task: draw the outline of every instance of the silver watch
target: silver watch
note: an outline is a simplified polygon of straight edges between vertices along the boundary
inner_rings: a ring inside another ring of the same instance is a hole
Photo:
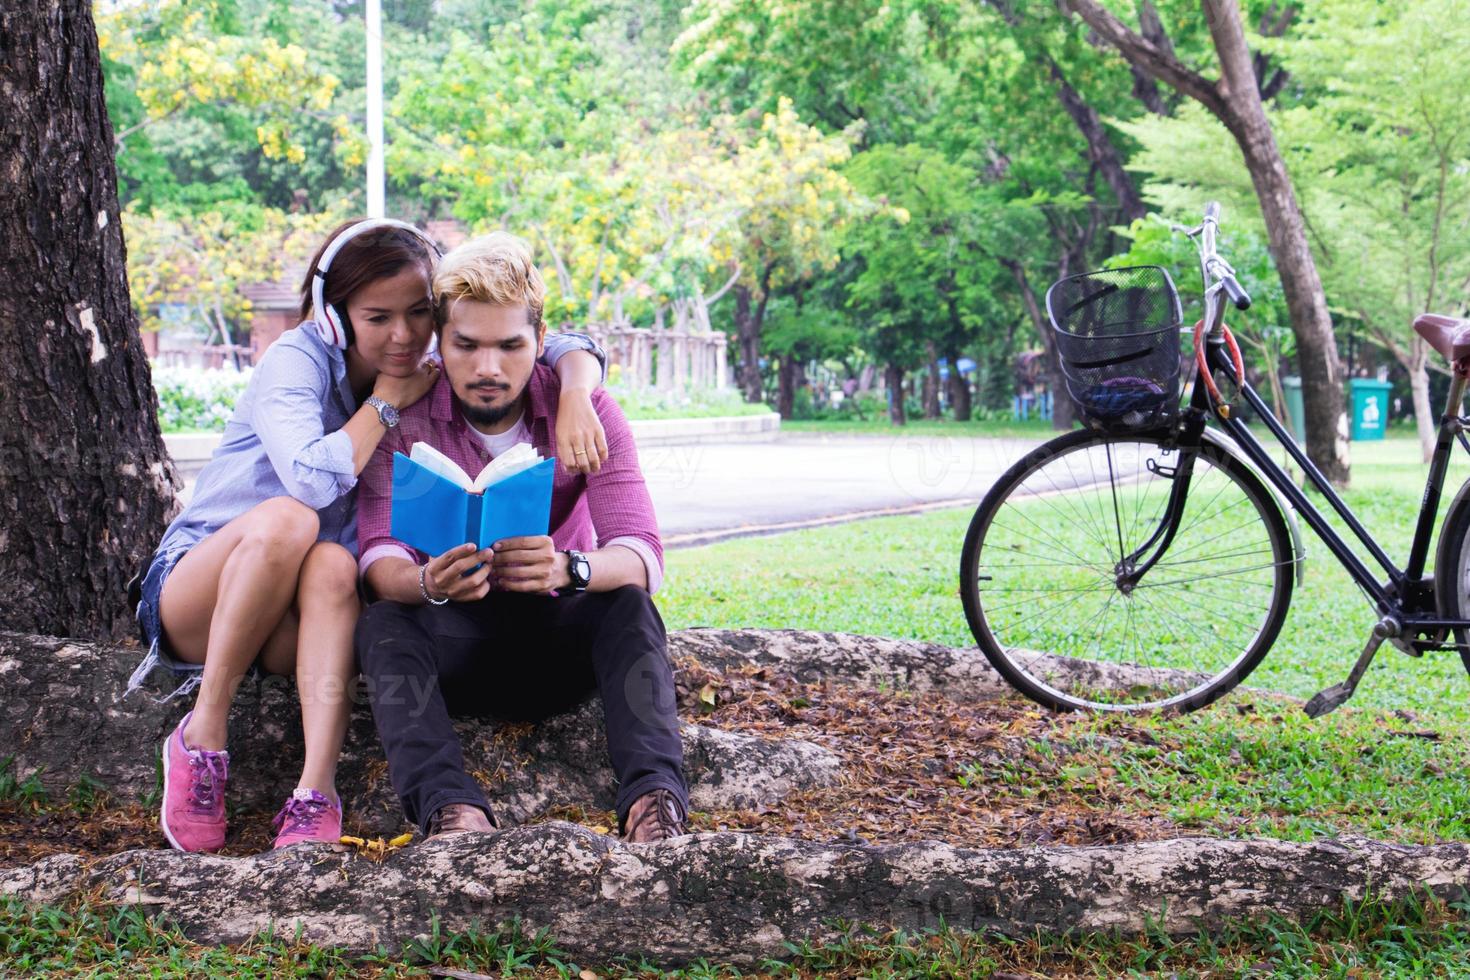
[[[370,396],[365,400],[365,404],[372,407],[376,410],[380,421],[386,428],[391,429],[398,425],[400,419],[398,411],[394,406],[378,396]]]

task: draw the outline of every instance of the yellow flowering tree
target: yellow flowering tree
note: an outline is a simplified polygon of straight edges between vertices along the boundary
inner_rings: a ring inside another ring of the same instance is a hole
[[[123,153],[133,135],[186,111],[209,106],[232,106],[263,111],[266,117],[256,128],[256,136],[265,155],[300,163],[306,152],[292,137],[293,120],[306,113],[327,113],[340,83],[336,76],[320,69],[308,50],[296,44],[283,44],[274,38],[227,32],[233,8],[216,0],[160,0],[146,4],[99,4],[96,15],[100,47],[104,58],[131,71],[130,95],[136,100],[138,118],[115,133],[116,151]]]
[[[129,254],[128,273],[130,296],[143,330],[157,330],[162,324],[159,311],[164,307],[184,307],[190,320],[202,325],[208,337],[226,343],[239,342],[251,304],[240,292],[242,286],[280,279],[293,265],[306,262],[328,229],[341,218],[336,212],[309,214],[230,204],[198,213],[170,213],[163,210],[144,211],[134,203],[123,212],[123,224]]]

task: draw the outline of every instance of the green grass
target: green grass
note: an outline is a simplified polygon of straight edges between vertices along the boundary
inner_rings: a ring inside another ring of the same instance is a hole
[[[799,531],[772,537],[740,539],[670,552],[658,604],[670,630],[696,626],[815,629],[909,638],[967,647],[974,646],[958,597],[959,554],[973,509],[969,507]],[[1345,677],[1377,617],[1347,575],[1303,523],[1308,556],[1304,582],[1297,588],[1281,637],[1247,684],[1304,698]],[[1425,478],[1414,441],[1402,438],[1354,445],[1353,485],[1344,497],[1397,562],[1406,559]],[[1463,724],[1470,719],[1470,680],[1455,653],[1440,653],[1413,660],[1386,646],[1359,687],[1352,706],[1410,710],[1438,723]],[[1470,463],[1461,452],[1452,463],[1442,507],[1470,474]]]
[[[35,809],[47,804],[47,793],[40,780],[41,772],[40,768],[21,778],[15,774],[13,754],[0,757],[0,802],[17,804],[24,808]],[[88,783],[86,800],[90,801],[93,784]]]
[[[1212,708],[1186,716],[1118,719],[1057,718],[1057,737],[1070,743],[1072,770],[1082,782],[1104,780],[1131,792],[1138,810],[1167,816],[1202,833],[1304,839],[1354,832],[1410,843],[1470,838],[1470,739],[1470,681],[1456,653],[1437,653],[1415,660],[1385,646],[1348,706],[1314,722],[1292,703],[1240,689]],[[858,632],[975,647],[958,598],[958,559],[970,509],[873,520],[671,552],[659,606],[670,630],[697,626],[787,628]],[[1359,592],[1321,544],[1309,537],[1307,570],[1279,639],[1247,687],[1304,698],[1344,678],[1376,618]],[[1346,500],[1398,561],[1406,555],[1423,486],[1417,446],[1408,438],[1354,446],[1354,477]],[[974,770],[970,777],[1041,784],[1038,774],[1017,759],[1012,773]],[[1470,462],[1457,458],[1447,484],[1447,498],[1470,473]]]

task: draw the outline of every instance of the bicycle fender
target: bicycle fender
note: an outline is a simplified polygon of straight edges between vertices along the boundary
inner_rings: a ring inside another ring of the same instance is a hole
[[[1201,434],[1202,440],[1209,442],[1233,458],[1256,476],[1272,495],[1286,520],[1292,540],[1296,571],[1296,585],[1302,585],[1304,578],[1306,555],[1305,545],[1300,529],[1298,517],[1294,509],[1262,472],[1246,455],[1229,435],[1216,429],[1206,427]]]

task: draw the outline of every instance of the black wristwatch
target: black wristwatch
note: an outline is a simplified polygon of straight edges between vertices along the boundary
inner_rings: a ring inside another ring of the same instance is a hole
[[[591,572],[590,561],[584,553],[572,549],[568,549],[563,552],[569,557],[568,569],[572,584],[577,592],[585,591],[590,581]]]

